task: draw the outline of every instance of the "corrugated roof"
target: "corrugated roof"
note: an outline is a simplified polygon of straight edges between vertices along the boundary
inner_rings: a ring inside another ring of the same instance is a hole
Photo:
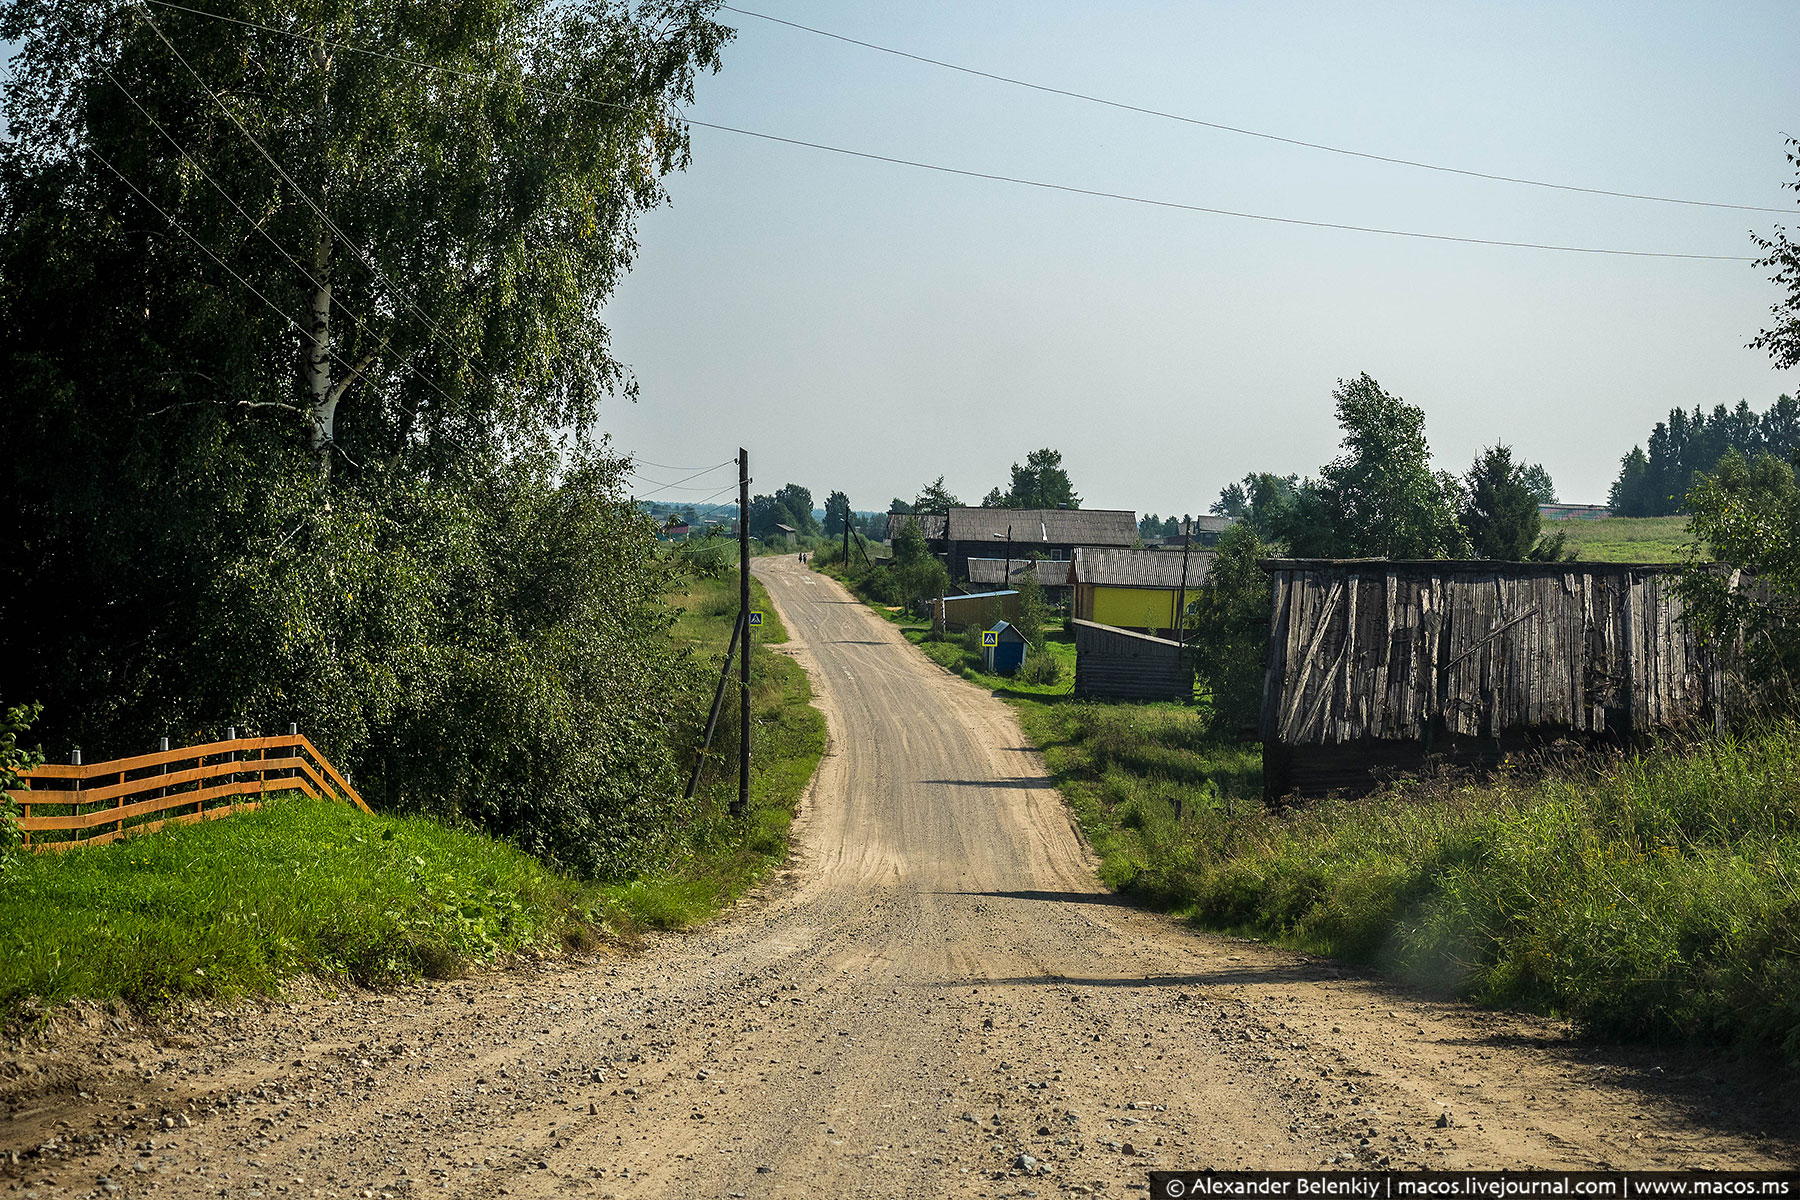
[[[1035,543],[1077,546],[1133,546],[1138,538],[1136,515],[1132,510],[963,508],[952,508],[948,514],[948,539],[955,541],[1007,541],[1009,528],[1014,545]]]
[[[1034,569],[1040,585],[1047,587],[1069,587],[1069,562],[1060,560],[1040,560],[1036,562],[1016,557],[1010,563],[1010,573],[1003,582],[1011,584]],[[969,582],[973,584],[1000,584],[1009,564],[1005,558],[972,558],[967,559]]]
[[[1073,562],[1073,575],[1077,583],[1105,586],[1178,589],[1182,583],[1183,555],[1166,551],[1081,548],[1076,552]],[[1193,588],[1203,583],[1215,552],[1208,550],[1194,549],[1187,554],[1187,587]]]
[[[929,540],[941,539],[944,535],[946,516],[942,514],[923,514],[895,513],[889,512],[888,517],[888,540],[892,540],[908,521],[917,524],[922,534]]]

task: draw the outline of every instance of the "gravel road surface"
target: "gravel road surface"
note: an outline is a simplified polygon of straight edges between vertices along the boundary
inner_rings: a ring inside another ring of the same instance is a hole
[[[1755,1167],[1796,1163],[1795,1112],[1780,1081],[1699,1056],[1587,1046],[1551,1023],[1443,1003],[1331,963],[1195,931],[1118,903],[1095,883],[1090,856],[1006,705],[936,667],[834,583],[785,558],[757,563],[828,717],[831,746],[802,808],[790,866],[721,920],[694,934],[660,937],[637,955],[539,963],[384,995],[320,993],[153,1029],[92,1012],[29,1044],[0,1047],[0,1190],[26,1196],[977,1197],[1141,1194],[1151,1167]]]

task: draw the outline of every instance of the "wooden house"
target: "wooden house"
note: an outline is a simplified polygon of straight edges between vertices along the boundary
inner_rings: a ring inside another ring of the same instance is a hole
[[[1185,572],[1185,589],[1191,594],[1205,579],[1215,552],[1191,549],[1185,556],[1180,551],[1080,548],[1069,567],[1069,578],[1074,591],[1073,615],[1081,620],[1161,636],[1173,635],[1178,628],[1177,609]]]
[[[1511,752],[1561,739],[1610,742],[1718,721],[1723,682],[1714,664],[1685,624],[1671,564],[1546,563],[1272,560],[1273,606],[1260,730],[1268,795],[1368,790],[1385,773],[1418,769],[1431,756],[1480,768]]]
[[[1130,510],[959,508],[947,512],[943,537],[932,542],[932,549],[942,557],[953,581],[972,581],[969,564],[971,559],[1029,559],[1034,552],[1042,560],[1067,561],[1082,547],[1109,547],[1128,548],[1136,545],[1138,538],[1135,513]]]
[[[1076,697],[1139,700],[1192,700],[1194,674],[1182,656],[1182,648],[1176,641],[1078,619],[1072,621],[1076,648],[1076,672],[1073,691]]]

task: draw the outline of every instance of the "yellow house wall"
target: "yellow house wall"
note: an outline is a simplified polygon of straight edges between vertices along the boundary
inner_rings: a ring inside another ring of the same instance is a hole
[[[1090,619],[1102,624],[1129,627],[1159,629],[1172,628],[1177,595],[1175,590],[1095,586],[1093,590],[1093,615]]]

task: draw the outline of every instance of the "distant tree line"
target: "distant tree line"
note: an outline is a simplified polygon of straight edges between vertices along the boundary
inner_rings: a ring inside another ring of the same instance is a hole
[[[1688,496],[1702,472],[1712,472],[1730,452],[1748,461],[1764,454],[1787,460],[1800,450],[1800,401],[1783,394],[1764,412],[1758,415],[1745,400],[1730,408],[1720,403],[1709,415],[1697,406],[1691,412],[1673,408],[1665,421],[1656,423],[1645,446],[1636,446],[1622,459],[1620,473],[1610,489],[1609,505],[1618,515],[1640,517],[1671,515],[1686,510]]]

